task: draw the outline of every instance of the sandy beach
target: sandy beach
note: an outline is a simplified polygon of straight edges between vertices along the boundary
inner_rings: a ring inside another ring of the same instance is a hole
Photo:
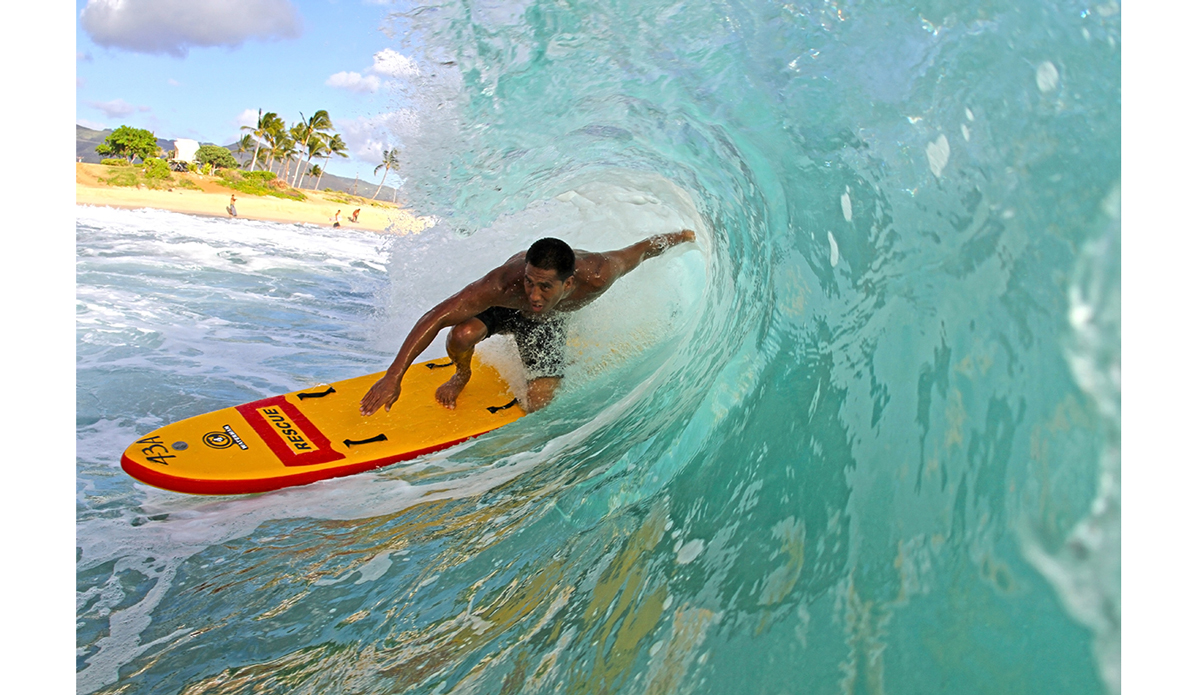
[[[237,195],[236,210],[239,218],[289,223],[306,223],[331,227],[336,211],[341,211],[340,219],[343,228],[368,230],[380,233],[407,234],[420,231],[428,225],[401,207],[363,197],[352,197],[347,194],[302,190],[307,200],[299,201],[271,196],[258,196],[246,194],[225,187],[219,178],[188,174],[174,174],[175,178],[186,177],[198,188],[151,189],[108,185],[98,180],[109,175],[111,167],[96,164],[76,163],[76,204],[130,209],[153,208],[194,215],[226,217],[231,195]],[[356,207],[361,210],[356,223],[348,220]]]

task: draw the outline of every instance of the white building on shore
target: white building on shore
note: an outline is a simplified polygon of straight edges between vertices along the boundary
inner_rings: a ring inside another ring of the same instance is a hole
[[[174,153],[171,159],[186,163],[191,163],[195,161],[195,156],[200,146],[197,141],[189,139],[178,139],[173,142],[175,148]]]

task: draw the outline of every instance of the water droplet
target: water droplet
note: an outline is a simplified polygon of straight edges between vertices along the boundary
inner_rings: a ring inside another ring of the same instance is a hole
[[[944,169],[948,162],[950,154],[950,146],[948,140],[943,133],[936,140],[929,143],[926,148],[926,153],[930,168],[933,173],[936,177],[940,177]]]
[[[1038,66],[1036,75],[1036,79],[1039,90],[1045,93],[1052,91],[1057,87],[1059,79],[1059,73],[1053,63],[1046,61]]]

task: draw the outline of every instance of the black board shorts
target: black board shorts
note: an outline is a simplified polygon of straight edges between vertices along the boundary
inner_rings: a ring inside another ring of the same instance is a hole
[[[544,377],[561,378],[564,370],[566,333],[563,317],[556,317],[545,320],[538,320],[527,317],[517,310],[503,307],[492,307],[475,316],[487,327],[488,336],[506,334],[514,337],[519,353],[531,379]]]

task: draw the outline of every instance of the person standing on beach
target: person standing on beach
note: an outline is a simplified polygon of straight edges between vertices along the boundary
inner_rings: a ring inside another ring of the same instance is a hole
[[[236,195],[231,195],[230,205],[227,207],[227,211],[231,217],[237,217],[237,213],[235,205],[236,199]]]
[[[333,228],[340,228],[340,208],[335,214],[333,221]]]

